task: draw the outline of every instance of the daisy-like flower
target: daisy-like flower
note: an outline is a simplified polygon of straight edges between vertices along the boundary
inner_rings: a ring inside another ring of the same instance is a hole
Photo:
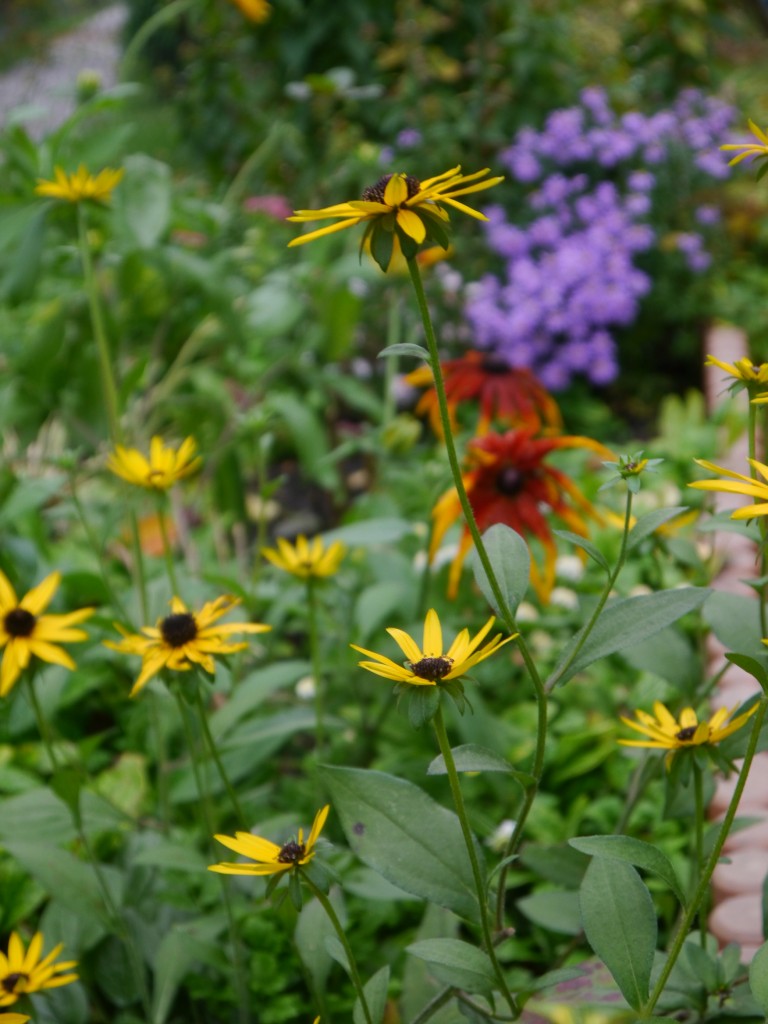
[[[55,181],[39,178],[35,190],[35,194],[72,203],[76,203],[86,200],[101,202],[108,202],[114,189],[122,179],[124,172],[123,168],[117,169],[105,168],[96,175],[90,174],[83,164],[75,172],[68,174],[59,166],[54,167]]]
[[[747,520],[757,516],[768,515],[768,465],[753,459],[747,459],[763,479],[762,481],[716,465],[708,461],[696,459],[696,463],[707,470],[721,474],[728,479],[701,480],[690,483],[689,488],[739,494],[761,500],[750,505],[745,505],[734,510],[730,517],[735,520]]]
[[[346,550],[341,542],[335,541],[326,548],[319,537],[314,538],[310,543],[304,535],[299,535],[294,546],[281,536],[277,538],[277,549],[269,548],[262,549],[262,554],[274,565],[280,569],[302,579],[330,577],[336,573]]]
[[[12,1005],[23,995],[68,984],[77,980],[78,975],[72,971],[78,964],[74,961],[54,963],[64,944],[59,944],[45,957],[41,959],[43,944],[43,936],[39,932],[35,934],[26,950],[19,933],[13,932],[10,937],[7,954],[0,953],[0,1008]]]
[[[140,655],[143,660],[141,671],[130,693],[131,698],[136,696],[153,676],[165,668],[175,671],[187,671],[197,664],[210,674],[215,672],[214,656],[225,655],[246,649],[247,641],[230,642],[232,634],[245,633],[254,634],[269,631],[271,627],[263,624],[238,622],[225,624],[216,624],[219,619],[239,604],[240,600],[226,595],[205,604],[199,612],[191,612],[180,598],[175,596],[171,602],[171,614],[159,620],[155,627],[143,627],[141,634],[130,634],[116,626],[123,636],[120,642],[105,641],[105,646],[122,653]]]
[[[512,368],[506,361],[491,353],[470,351],[459,358],[442,362],[441,366],[452,425],[455,429],[455,411],[460,402],[478,401],[481,414],[477,429],[477,435],[486,434],[493,420],[509,427],[523,425],[537,431],[543,427],[558,431],[562,423],[557,403],[530,370]],[[404,380],[412,386],[429,388],[419,400],[415,412],[420,415],[427,415],[433,430],[438,436],[442,436],[442,427],[432,369],[425,365],[408,374]]]
[[[87,640],[88,635],[84,630],[71,628],[89,617],[95,609],[89,607],[65,614],[42,614],[51,602],[61,581],[60,572],[53,572],[19,601],[9,579],[0,569],[0,649],[5,648],[0,673],[0,697],[6,696],[29,663],[32,656],[52,664],[56,664],[75,670],[76,664],[67,652],[56,644]]]
[[[759,160],[768,160],[768,134],[757,126],[752,120],[748,118],[748,123],[750,130],[757,140],[757,142],[738,143],[721,145],[720,149],[724,151],[742,151],[728,162],[730,167],[751,156]]]
[[[645,736],[643,740],[623,739],[618,741],[621,745],[666,750],[670,752],[669,757],[681,749],[706,745],[716,745],[740,729],[757,709],[757,702],[746,712],[731,720],[734,709],[721,708],[707,721],[700,721],[692,707],[683,708],[677,720],[663,703],[656,701],[653,706],[654,715],[641,710],[635,711],[637,722],[623,716],[621,720],[627,727]]]
[[[107,468],[115,474],[133,485],[159,491],[168,490],[178,481],[198,471],[202,461],[196,454],[197,446],[193,437],[186,438],[177,449],[164,445],[159,435],[151,438],[149,459],[136,449],[130,449],[117,445],[106,461]]]
[[[325,805],[317,813],[305,843],[303,829],[299,829],[297,839],[289,841],[281,846],[271,841],[247,832],[237,832],[234,837],[223,835],[215,835],[216,840],[237,854],[254,862],[252,863],[233,863],[225,862],[209,866],[209,870],[219,873],[228,874],[266,876],[279,874],[306,865],[315,855],[314,848],[326,821],[331,806]]]
[[[444,651],[442,628],[437,614],[434,609],[429,609],[425,619],[421,648],[410,635],[400,629],[388,628],[387,632],[395,640],[407,659],[404,664],[399,664],[385,656],[352,644],[353,649],[374,661],[360,661],[358,665],[373,673],[396,682],[419,686],[431,686],[460,677],[513,639],[516,635],[502,639],[501,634],[496,634],[484,647],[480,646],[492,627],[495,620],[493,615],[472,640],[467,629],[461,630],[448,649]]]
[[[748,385],[763,385],[768,384],[768,363],[763,363],[756,365],[747,357],[740,359],[733,363],[726,363],[708,354],[704,366],[716,366],[734,378],[735,382]]]
[[[270,17],[271,11],[271,5],[265,0],[230,0],[241,12],[247,19],[257,24],[263,23]]]
[[[389,267],[396,237],[406,258],[412,258],[424,241],[431,241],[447,250],[449,243],[446,228],[449,222],[448,206],[481,220],[487,220],[486,216],[457,200],[459,196],[491,188],[502,181],[503,177],[484,178],[490,172],[487,168],[469,175],[462,175],[460,165],[424,181],[403,173],[389,174],[365,189],[360,200],[354,200],[317,210],[297,210],[288,220],[300,223],[319,220],[329,220],[333,223],[293,239],[288,246],[301,245],[326,235],[365,223],[366,227],[360,250],[369,242],[371,254],[384,272]]]
[[[584,537],[588,532],[585,516],[600,522],[602,517],[567,475],[544,461],[555,449],[582,448],[595,452],[602,458],[614,459],[613,454],[598,442],[582,436],[562,436],[550,438],[535,438],[531,429],[521,428],[501,434],[490,433],[469,444],[470,470],[462,477],[480,532],[497,523],[504,523],[525,538],[535,537],[544,549],[545,559],[542,571],[533,561],[531,565],[531,583],[542,600],[547,601],[555,582],[556,545],[545,512],[549,512],[562,521],[569,530]],[[439,499],[433,511],[434,528],[429,558],[434,557],[448,528],[463,515],[456,490],[452,488]],[[449,576],[449,597],[456,597],[463,563],[472,545],[471,535],[465,524]]]

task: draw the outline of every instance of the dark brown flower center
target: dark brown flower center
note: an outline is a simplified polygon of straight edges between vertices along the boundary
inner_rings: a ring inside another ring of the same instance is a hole
[[[692,740],[697,730],[696,724],[682,729],[677,733],[675,738],[682,741]]]
[[[12,637],[22,638],[31,636],[37,620],[35,616],[27,610],[21,607],[17,607],[8,612],[3,621],[6,632]]]
[[[290,863],[297,864],[305,855],[306,849],[304,843],[299,843],[295,841],[290,841],[283,846],[278,854],[277,861],[280,863]]]
[[[17,972],[6,975],[0,982],[0,987],[8,994],[16,993],[18,983],[22,981],[27,981],[29,977],[26,973],[18,972]]]
[[[184,612],[171,614],[162,620],[160,628],[163,638],[170,647],[181,647],[195,639],[198,632],[196,620],[192,614]]]
[[[524,475],[516,468],[511,466],[507,466],[500,471],[496,478],[496,485],[499,492],[507,496],[514,497],[524,488]]]
[[[413,674],[419,678],[425,679],[433,682],[446,676],[451,670],[453,666],[453,659],[445,657],[426,657],[415,663],[410,663],[409,667]]]
[[[504,375],[510,373],[511,367],[499,354],[490,353],[484,355],[481,363],[481,367],[484,372],[490,375]]]
[[[365,188],[362,194],[362,199],[366,201],[378,202],[383,204],[386,187],[392,177],[392,173],[383,177],[373,185]],[[405,181],[407,189],[407,198],[409,199],[416,195],[421,189],[421,183],[415,177],[409,176],[405,176]]]

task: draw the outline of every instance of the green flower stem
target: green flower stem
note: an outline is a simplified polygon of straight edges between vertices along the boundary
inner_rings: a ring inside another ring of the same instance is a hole
[[[318,761],[322,759],[325,740],[324,733],[324,687],[321,666],[319,646],[317,595],[316,587],[317,583],[311,576],[306,579],[308,611],[309,647],[315,690],[315,737],[316,745],[315,754]]]
[[[516,850],[522,838],[525,822],[536,797],[543,772],[546,745],[548,712],[546,691],[536,665],[504,595],[482,539],[464,484],[452,432],[447,399],[435,334],[428,307],[419,268],[415,258],[410,258],[407,262],[421,316],[434,378],[445,445],[452,476],[464,517],[474,543],[476,551],[492,590],[497,608],[508,631],[518,634],[516,642],[533,686],[537,703],[537,734],[534,758],[531,774],[535,780],[527,790],[522,806],[517,814],[517,826],[508,846],[507,856]],[[507,868],[505,864],[500,873],[497,900],[497,926],[501,927],[505,899]]]
[[[712,850],[701,873],[698,884],[678,930],[668,956],[653,990],[640,1015],[644,1019],[652,1015],[655,1006],[663,991],[695,918],[707,895],[711,878],[731,829],[757,747],[761,729],[768,705],[768,695],[763,694],[754,717],[749,741],[733,794]]]
[[[692,868],[692,888],[694,892],[704,866],[703,845],[704,817],[703,780],[702,771],[694,756],[692,760],[692,767],[694,790],[695,812],[695,825],[693,841],[694,853]],[[708,890],[702,899],[699,914],[699,929],[702,948],[706,949]]]
[[[133,69],[133,65],[142,48],[155,32],[186,12],[193,7],[198,0],[174,0],[158,10],[142,24],[125,49],[123,55],[120,68],[120,80],[124,82]]]
[[[644,751],[642,759],[634,770],[624,802],[619,819],[612,834],[619,835],[625,832],[632,813],[648,784],[656,775],[660,761],[659,757],[651,756],[650,751]]]
[[[149,1020],[150,1012],[150,1003],[143,961],[117,905],[114,901],[98,860],[83,825],[78,793],[74,799],[66,801],[72,817],[73,824],[95,877],[110,924],[123,943],[126,949],[145,1015]],[[34,668],[25,674],[28,695],[34,714],[39,734],[47,753],[54,773],[60,768],[48,726],[39,703],[34,683]]]
[[[454,989],[449,986],[439,991],[422,1009],[412,1021],[411,1024],[424,1024],[454,996]]]
[[[156,507],[166,569],[171,587],[174,596],[180,595],[174,564],[172,548],[165,519],[164,511],[168,504],[167,497],[164,493],[158,493]]]
[[[239,930],[236,923],[227,886],[222,875],[218,875],[228,924],[232,956],[234,980],[237,997],[240,1024],[249,1024],[250,1019],[249,1004],[249,991],[244,971],[242,946]],[[197,747],[184,700],[176,686],[172,686],[179,710],[197,791],[200,799],[199,804],[203,827],[208,838],[207,842],[213,857],[217,856],[212,847],[212,840],[215,830],[208,791],[203,779],[199,764]]]
[[[382,412],[382,427],[386,428],[394,417],[396,408],[394,385],[396,376],[399,369],[399,357],[394,354],[385,358],[384,402]],[[386,338],[386,344],[387,348],[401,341],[402,329],[402,313],[399,294],[393,294],[388,304]]]
[[[752,394],[748,388],[748,453],[750,459],[757,459],[757,408],[751,401]],[[759,548],[759,554],[760,564],[759,575],[761,579],[765,578],[768,567],[768,561],[766,557],[766,546],[768,542],[768,524],[763,516],[757,517],[761,540]],[[759,608],[761,637],[768,637],[768,615],[766,611],[766,598],[768,594],[768,588],[765,583],[761,583],[759,589]],[[750,461],[750,477],[758,483],[758,473]]]
[[[596,624],[603,609],[612,591],[616,581],[626,561],[628,541],[631,522],[631,514],[633,499],[632,491],[628,489],[621,545],[617,561],[605,584],[603,591],[593,612],[585,627],[581,631],[579,638],[569,656],[561,667],[546,682],[546,693],[551,692],[578,655]]]
[[[437,711],[433,719],[433,723],[439,746],[444,759],[456,811],[460,824],[471,866],[478,899],[481,927],[485,950],[492,964],[501,991],[513,1015],[519,1014],[515,999],[509,989],[501,967],[496,956],[491,930],[485,889],[472,833],[469,824],[458,775],[446,730],[442,710],[442,704],[438,704]]]
[[[217,770],[231,802],[240,828],[244,831],[248,831],[248,825],[235,791],[225,769],[221,759],[214,739],[211,733],[208,718],[201,694],[201,687],[198,683],[195,694],[195,701],[198,713],[204,744],[209,755],[216,765]]]
[[[307,886],[323,908],[345,952],[353,985],[360,1001],[361,1006],[367,1024],[373,1024],[373,1019],[367,1001],[354,954],[343,927],[328,897],[311,879],[306,872],[301,872],[301,879]]]
[[[112,358],[105,328],[103,314],[94,272],[90,247],[87,236],[87,227],[85,211],[82,203],[77,203],[78,234],[84,281],[89,303],[89,308],[93,332],[97,348],[102,385],[111,438],[116,445],[121,440],[118,394],[112,367]]]

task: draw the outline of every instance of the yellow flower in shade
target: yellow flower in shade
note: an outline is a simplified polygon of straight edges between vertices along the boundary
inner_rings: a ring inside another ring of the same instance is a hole
[[[737,381],[746,384],[768,384],[768,363],[763,363],[756,365],[747,357],[738,360],[734,363],[727,363],[719,360],[708,354],[704,366],[715,366],[723,370]]]
[[[465,628],[455,638],[449,649],[445,653],[440,620],[434,609],[430,609],[425,618],[422,647],[410,635],[399,629],[389,627],[387,631],[407,657],[403,666],[387,657],[352,644],[351,648],[375,660],[358,662],[360,666],[373,673],[396,682],[420,686],[431,686],[457,678],[515,638],[517,634],[504,639],[498,634],[483,647],[479,647],[492,627],[496,618],[492,616],[474,638],[470,639],[469,631]]]
[[[220,873],[229,874],[264,876],[275,875],[306,865],[315,855],[314,848],[326,821],[330,807],[326,805],[317,812],[308,839],[304,841],[303,829],[299,829],[297,839],[288,842],[281,846],[271,841],[247,832],[237,832],[234,837],[223,835],[215,835],[216,840],[237,854],[254,862],[252,863],[231,863],[225,862],[209,866],[209,870]]]
[[[105,168],[96,175],[91,175],[83,164],[76,171],[68,175],[60,166],[54,168],[55,181],[39,178],[34,192],[39,195],[73,203],[89,200],[104,202],[110,201],[112,191],[120,182],[124,174],[124,169]]]
[[[205,604],[199,612],[191,612],[178,596],[171,600],[171,614],[159,620],[156,627],[143,627],[141,634],[130,634],[116,626],[123,636],[120,642],[105,641],[105,646],[122,653],[140,655],[143,660],[142,669],[129,695],[136,696],[154,675],[166,668],[175,671],[186,671],[197,665],[212,675],[215,671],[214,656],[225,655],[246,649],[246,641],[231,642],[228,638],[237,633],[261,633],[271,629],[269,625],[239,622],[216,625],[217,620],[239,604],[239,599],[226,595]]]
[[[619,740],[620,745],[667,750],[672,756],[676,751],[686,748],[717,744],[737,731],[758,708],[757,702],[746,712],[728,722],[735,709],[721,708],[707,721],[699,721],[696,713],[692,707],[684,708],[677,720],[663,703],[656,701],[653,707],[654,715],[641,710],[635,711],[637,722],[622,716],[621,721],[630,728],[647,738],[640,740]]]
[[[447,206],[481,220],[488,218],[460,201],[456,197],[490,188],[502,181],[503,177],[484,178],[490,172],[487,168],[469,175],[462,175],[460,165],[424,181],[403,173],[386,174],[375,184],[364,189],[362,198],[316,210],[297,210],[288,220],[300,223],[327,219],[333,223],[293,239],[288,246],[301,245],[332,233],[367,223],[360,250],[369,242],[371,254],[383,271],[388,270],[397,238],[404,257],[411,258],[422,243],[432,240],[446,250],[449,244],[446,229],[449,219]]]
[[[31,1018],[27,1015],[12,1012],[8,1013],[0,1013],[0,1024],[25,1024]]]
[[[275,566],[302,579],[329,577],[336,573],[346,550],[340,541],[333,542],[327,549],[319,537],[314,538],[310,543],[304,535],[299,535],[294,546],[282,537],[277,538],[278,549],[264,548],[261,553]]]
[[[36,932],[25,952],[23,941],[15,931],[10,937],[7,954],[0,953],[0,1007],[12,1006],[21,996],[49,988],[60,987],[76,980],[79,976],[71,971],[78,965],[75,961],[53,963],[63,948],[63,944],[58,945],[42,960],[43,935]],[[19,1016],[18,1020],[29,1018]]]
[[[248,20],[258,24],[265,22],[270,17],[271,11],[271,5],[265,0],[232,0],[232,2]]]
[[[740,150],[743,151],[729,161],[729,167],[736,164],[748,157],[753,156],[758,159],[768,159],[768,134],[760,129],[751,119],[748,119],[748,124],[752,133],[758,141],[750,143],[744,143],[726,144],[719,147],[724,151],[735,151]]]
[[[169,489],[178,481],[198,471],[202,461],[196,454],[197,447],[194,438],[189,437],[184,440],[178,449],[164,445],[161,437],[155,436],[151,438],[149,460],[138,450],[117,445],[106,461],[107,468],[121,478],[134,485],[160,491]]]
[[[0,677],[0,697],[6,696],[29,663],[32,656],[49,663],[75,670],[76,664],[67,652],[56,644],[64,642],[76,642],[86,640],[89,636],[84,630],[71,628],[88,618],[94,611],[91,607],[64,614],[42,614],[53,598],[61,580],[61,573],[53,572],[19,601],[8,578],[0,570],[0,649],[4,649]]]
[[[746,476],[704,460],[695,460],[702,468],[721,474],[729,479],[721,480],[703,480],[692,482],[688,486],[695,489],[734,493],[763,500],[760,502],[738,508],[731,513],[731,518],[735,520],[745,520],[762,515],[768,515],[768,481],[768,470],[768,466],[754,459],[747,460],[763,478],[763,481]]]

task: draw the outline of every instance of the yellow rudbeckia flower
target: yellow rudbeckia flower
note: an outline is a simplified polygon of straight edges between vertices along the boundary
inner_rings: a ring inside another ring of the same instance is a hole
[[[247,858],[254,863],[231,863],[225,862],[208,866],[210,871],[227,874],[265,876],[275,875],[301,867],[308,863],[315,855],[314,848],[326,821],[330,809],[330,805],[326,805],[317,812],[308,839],[304,841],[303,830],[299,829],[297,839],[289,841],[281,846],[271,841],[247,832],[237,832],[234,837],[223,835],[214,835],[216,840],[237,854]]]
[[[83,164],[75,172],[68,174],[59,166],[54,167],[55,181],[39,178],[35,190],[35,194],[77,204],[85,199],[100,202],[108,202],[113,190],[123,178],[124,169],[105,168],[96,175],[90,174]]]
[[[160,491],[169,489],[178,481],[198,471],[202,461],[200,457],[195,457],[197,446],[193,437],[186,438],[177,450],[170,446],[165,446],[161,438],[155,435],[151,440],[149,459],[136,449],[130,449],[117,445],[106,461],[107,468],[121,478],[134,485]]]
[[[661,701],[653,704],[654,715],[641,710],[635,712],[638,722],[622,716],[621,721],[630,728],[647,738],[640,740],[619,739],[619,744],[627,746],[660,749],[672,752],[691,747],[717,744],[737,731],[757,709],[758,704],[753,705],[747,712],[728,722],[735,709],[720,708],[708,721],[700,721],[692,707],[683,708],[677,720]]]
[[[262,554],[273,564],[282,570],[302,579],[330,577],[336,573],[346,550],[342,542],[336,541],[326,548],[319,537],[314,538],[310,543],[304,535],[298,535],[295,545],[290,544],[285,538],[277,537],[277,549],[267,548],[262,549]]]
[[[53,572],[19,601],[9,579],[0,570],[0,649],[4,649],[0,677],[0,698],[7,695],[33,656],[52,664],[58,664],[71,670],[76,668],[76,664],[67,652],[57,645],[63,642],[76,642],[85,640],[89,637],[85,631],[71,628],[90,616],[95,609],[89,607],[65,614],[42,614],[53,598],[61,580],[60,572]]]
[[[63,948],[63,944],[59,944],[45,957],[41,959],[43,944],[43,936],[39,932],[35,934],[26,950],[19,934],[14,931],[10,936],[7,954],[0,953],[0,1007],[13,1005],[21,996],[50,988],[62,986],[77,980],[78,975],[71,970],[78,965],[75,961],[55,963],[56,958]]]
[[[750,119],[748,119],[748,125],[757,142],[738,143],[721,145],[719,148],[724,151],[735,151],[740,150],[743,151],[729,161],[729,166],[733,166],[748,157],[753,156],[759,159],[768,159],[768,134],[762,130]]]
[[[8,1013],[0,1013],[0,1024],[25,1024],[31,1018],[27,1015],[12,1012]]]
[[[750,463],[763,478],[764,482],[716,465],[706,460],[695,459],[695,462],[703,468],[721,474],[729,479],[721,480],[702,480],[693,482],[687,485],[695,489],[734,493],[763,500],[758,502],[738,508],[731,513],[731,518],[735,520],[745,520],[762,515],[768,515],[768,466],[754,459],[748,459]]]
[[[723,370],[737,381],[746,384],[768,384],[768,362],[755,365],[747,356],[732,363],[724,362],[708,354],[704,366],[715,366]]]
[[[214,656],[225,655],[246,649],[246,641],[231,642],[228,638],[237,633],[260,633],[268,631],[272,628],[263,624],[239,622],[215,625],[216,621],[239,604],[239,600],[230,596],[223,596],[205,604],[199,612],[191,612],[180,598],[174,597],[171,602],[171,614],[159,620],[155,627],[143,627],[141,634],[129,634],[117,626],[124,639],[118,642],[105,641],[105,646],[122,653],[141,655],[143,661],[141,671],[130,693],[131,698],[136,696],[153,676],[165,668],[175,671],[187,671],[196,664],[212,675],[215,671]]]
[[[483,647],[479,647],[496,621],[493,615],[472,640],[466,628],[460,631],[449,648],[445,652],[440,621],[435,609],[429,609],[425,619],[421,648],[410,635],[399,629],[389,627],[387,631],[405,654],[407,661],[402,666],[385,656],[352,644],[351,648],[375,660],[358,662],[360,666],[373,673],[396,682],[420,686],[432,686],[457,678],[515,638],[518,634],[502,639],[499,633]]]

